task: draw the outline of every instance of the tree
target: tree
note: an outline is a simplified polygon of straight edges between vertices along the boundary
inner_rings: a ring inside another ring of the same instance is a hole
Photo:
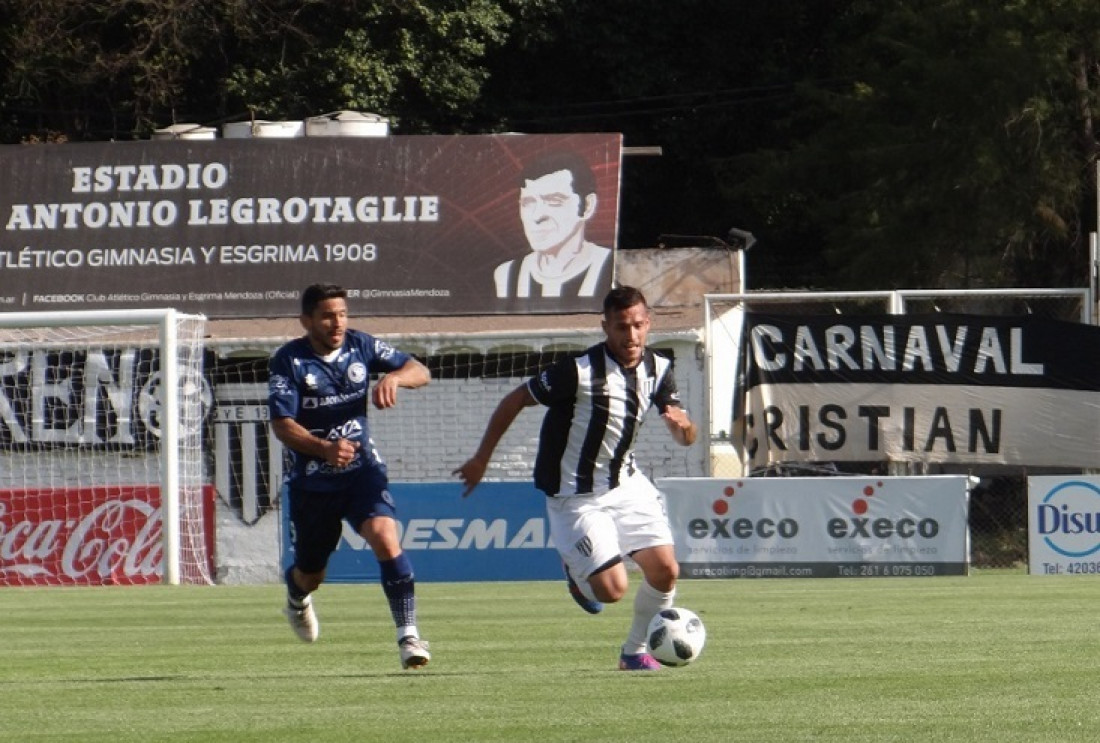
[[[506,38],[516,8],[539,3],[468,0],[388,2],[384,0],[117,0],[0,0],[0,52],[5,65],[0,77],[0,94],[6,113],[6,141],[58,133],[73,139],[131,138],[147,135],[152,129],[182,120],[208,124],[251,117],[286,119],[300,118],[346,108],[387,114],[405,132],[459,131],[488,74],[483,57]]]
[[[857,2],[833,27],[832,78],[846,81],[842,87],[809,83],[802,92],[805,105],[819,125],[785,147],[746,153],[731,160],[731,167],[752,174],[732,189],[732,198],[749,204],[772,225],[786,220],[814,225],[824,246],[822,271],[806,284],[843,288],[1022,286],[1071,286],[1085,283],[1087,234],[1096,217],[1093,204],[1096,143],[1091,121],[1097,85],[1096,33],[1100,26],[1100,9],[1084,2],[1036,3],[1027,1],[977,6],[964,0],[882,1]]]
[[[773,0],[682,0],[673,4],[656,0],[566,0],[554,4],[557,11],[522,26],[490,60],[492,72],[480,104],[484,120],[506,129],[525,132],[622,131],[627,146],[661,146],[663,156],[627,158],[623,171],[620,247],[654,247],[662,233],[725,237],[731,226],[755,229],[754,214],[723,195],[723,179],[733,176],[720,167],[739,153],[787,145],[790,130],[774,124],[789,117],[796,82],[816,74],[824,31],[848,0]]]
[[[239,11],[250,16],[249,22],[236,23],[239,61],[231,67],[227,82],[227,98],[238,106],[263,115],[296,118],[342,109],[377,112],[388,116],[401,133],[456,132],[464,130],[473,101],[477,100],[489,72],[484,62],[489,51],[504,42],[514,20],[507,10],[510,4],[485,0],[452,0],[448,2],[329,2],[281,3],[299,10],[284,13],[288,20],[273,39],[267,28],[270,22],[256,17],[250,3]]]
[[[124,138],[148,130],[190,99],[191,90],[210,90],[191,81],[207,78],[207,62],[216,56],[222,42],[218,3],[210,0],[87,0],[77,3],[60,0],[3,0],[0,4],[0,47],[4,64],[2,86],[7,142],[34,136],[82,139]]]

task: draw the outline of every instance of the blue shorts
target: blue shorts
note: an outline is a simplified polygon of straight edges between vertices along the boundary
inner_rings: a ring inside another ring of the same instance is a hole
[[[295,565],[305,573],[315,573],[325,569],[330,555],[336,548],[342,535],[342,522],[348,523],[357,534],[365,520],[381,516],[396,517],[395,503],[388,489],[388,478],[385,470],[366,468],[349,479],[348,483],[340,489],[328,491],[309,491],[290,485],[287,492],[289,504],[290,538],[295,557]]]

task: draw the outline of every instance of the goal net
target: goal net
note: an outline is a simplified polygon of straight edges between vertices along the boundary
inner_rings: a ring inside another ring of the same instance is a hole
[[[203,485],[202,422],[210,393],[203,380],[205,318],[165,309],[43,313],[0,313],[0,585],[83,585],[165,583],[212,583],[213,488]]]

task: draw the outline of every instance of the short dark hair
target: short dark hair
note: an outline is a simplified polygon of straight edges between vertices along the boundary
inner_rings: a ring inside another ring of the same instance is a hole
[[[585,159],[577,153],[570,151],[555,151],[539,156],[526,165],[521,172],[520,183],[521,188],[527,181],[532,181],[547,175],[561,171],[568,171],[571,175],[574,192],[579,196],[583,208],[588,196],[596,194],[596,180],[591,167]]]
[[[609,291],[603,302],[603,309],[605,317],[615,312],[623,311],[641,303],[648,311],[649,306],[642,292],[637,288],[630,286],[619,286]]]
[[[301,298],[301,310],[303,315],[312,315],[318,304],[325,300],[337,298],[342,298],[346,299],[347,293],[345,289],[335,284],[323,283],[317,283],[309,286],[303,291]]]

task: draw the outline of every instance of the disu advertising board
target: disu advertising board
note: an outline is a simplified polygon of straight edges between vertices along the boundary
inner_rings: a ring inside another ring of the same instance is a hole
[[[1100,573],[1100,477],[1084,476],[1037,476],[1028,478],[1028,524],[1029,572],[1033,575],[1068,575]]]

